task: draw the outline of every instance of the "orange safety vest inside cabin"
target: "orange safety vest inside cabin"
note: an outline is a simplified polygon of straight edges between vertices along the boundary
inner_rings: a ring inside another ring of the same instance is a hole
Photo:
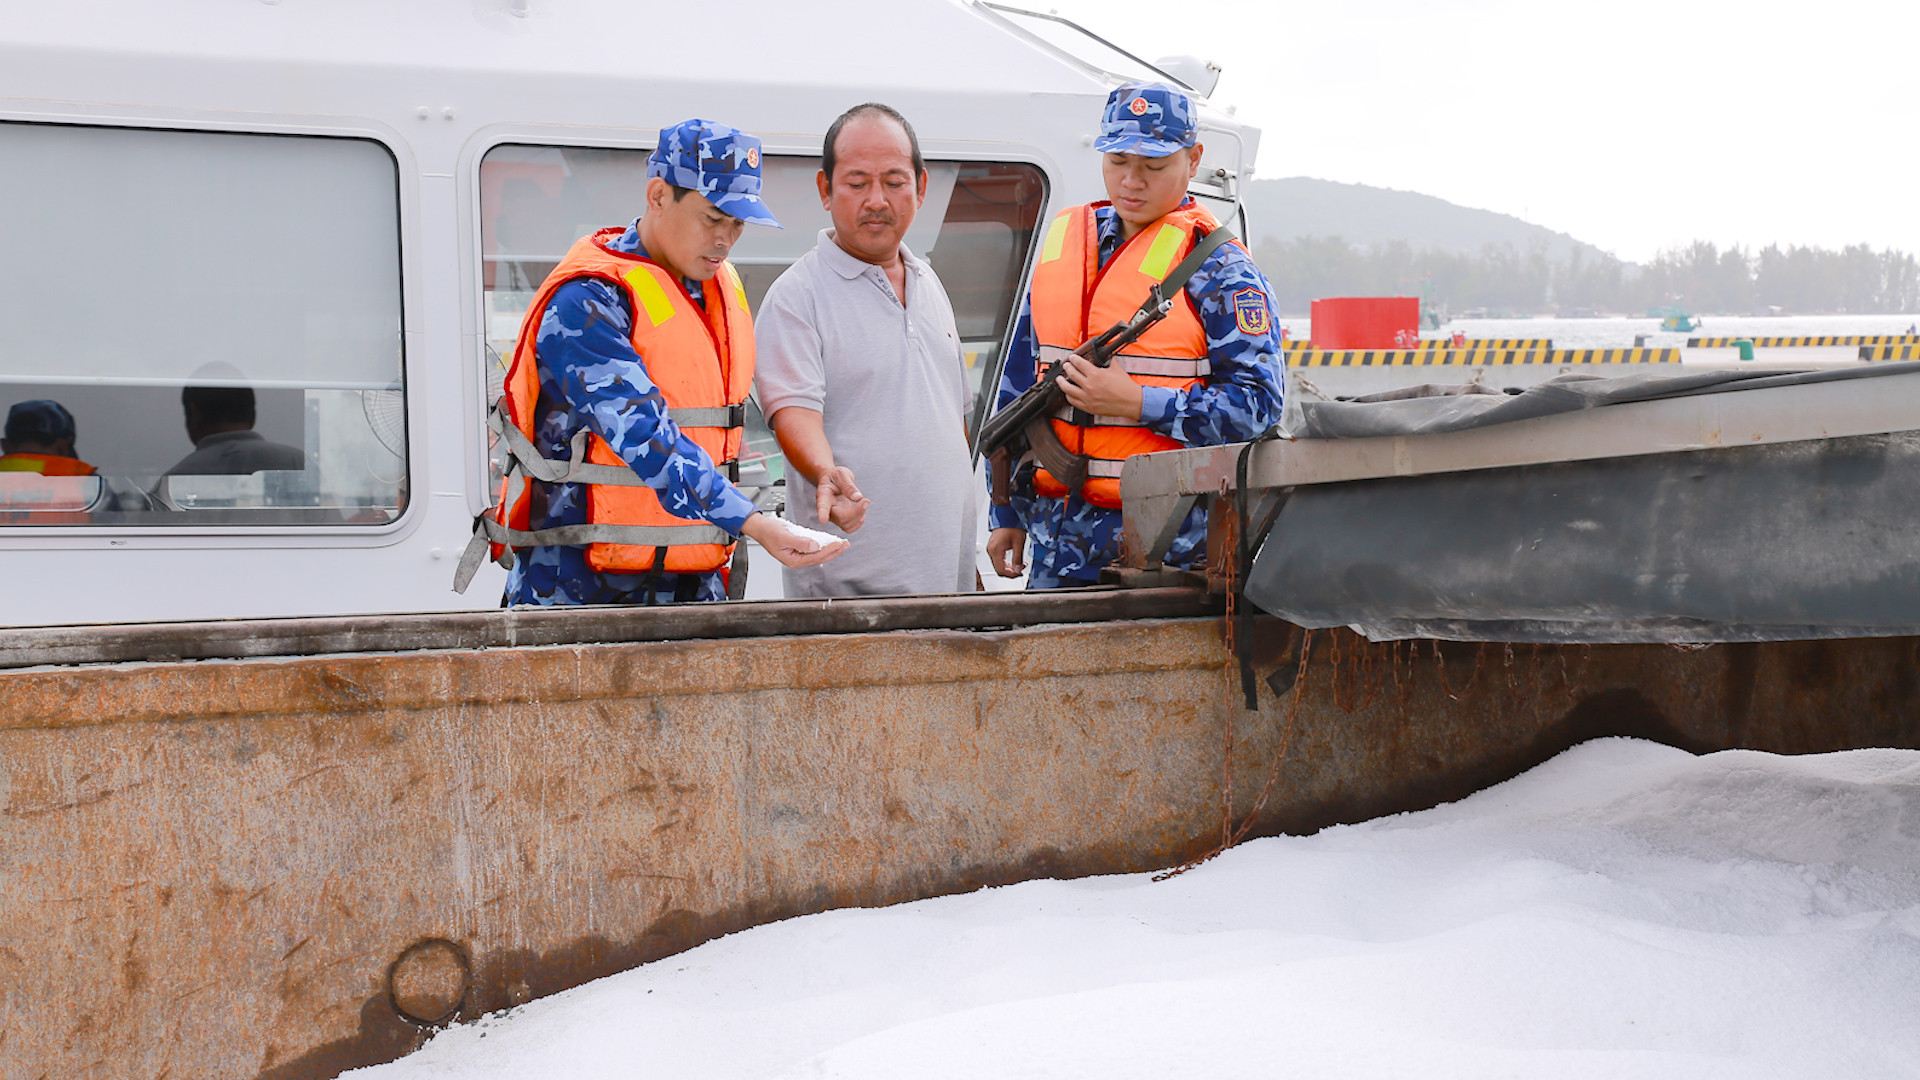
[[[0,456],[0,524],[62,525],[87,523],[90,519],[85,511],[100,498],[100,481],[85,479],[96,475],[96,467],[75,458],[41,453],[19,452]]]
[[[743,284],[730,262],[704,289],[704,308],[696,306],[678,277],[655,261],[607,248],[626,228],[609,227],[577,241],[541,286],[525,315],[506,382],[504,404],[509,420],[532,439],[539,391],[535,345],[543,312],[557,290],[567,282],[588,276],[610,282],[626,293],[631,313],[631,342],[670,409],[707,409],[744,405],[755,368],[752,326]],[[712,527],[705,521],[668,514],[652,487],[586,484],[588,519],[593,524]],[[631,573],[653,569],[656,546],[594,542],[588,546],[587,563],[598,572]],[[729,565],[734,544],[666,544],[665,573],[709,572]],[[682,425],[680,430],[722,467],[735,461],[742,447],[743,427]],[[504,492],[495,519],[515,530],[530,527],[529,489],[525,485],[509,506]],[[592,464],[629,468],[600,435],[592,434],[587,459]]]
[[[96,473],[95,467],[80,460],[65,456],[37,453],[20,452],[0,456],[0,472],[31,473],[46,476],[90,476]]]
[[[1127,239],[1104,268],[1098,265],[1099,245],[1095,210],[1109,203],[1098,202],[1061,211],[1049,224],[1031,287],[1031,313],[1036,345],[1070,351],[1119,322],[1126,322],[1195,244],[1196,229],[1201,237],[1219,227],[1216,219],[1197,203],[1176,209]],[[1138,384],[1184,390],[1201,384],[1211,369],[1205,329],[1186,290],[1181,288],[1168,315],[1119,352],[1114,361]],[[1182,442],[1147,429],[1139,420],[1092,416],[1090,425],[1073,424],[1073,410],[1063,407],[1050,422],[1067,450],[1091,458],[1082,497],[1097,507],[1120,508],[1119,467],[1131,455],[1183,448]],[[1037,494],[1064,498],[1068,488],[1042,468],[1034,475]]]

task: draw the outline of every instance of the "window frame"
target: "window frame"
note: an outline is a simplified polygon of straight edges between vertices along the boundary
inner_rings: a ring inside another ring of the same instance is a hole
[[[480,167],[489,153],[503,145],[562,149],[651,151],[658,146],[657,129],[640,132],[605,131],[591,134],[578,129],[536,124],[494,124],[476,131],[460,155],[463,197],[460,263],[467,280],[463,289],[463,334],[475,341],[463,358],[463,396],[467,417],[465,470],[470,512],[478,516],[491,508],[490,453],[486,420],[492,403],[487,400],[488,341],[484,256],[480,243],[484,218],[481,197]],[[970,450],[983,420],[982,405],[990,409],[1018,319],[1018,306],[1027,294],[1056,191],[1055,162],[1035,148],[1016,145],[981,146],[973,144],[922,139],[922,155],[929,163],[1025,165],[1037,170],[1042,187],[1035,227],[1016,282],[1005,328],[997,343],[993,365],[984,372],[968,434]],[[763,155],[820,158],[821,142],[784,134],[762,135]]]
[[[90,547],[104,539],[117,548],[137,539],[141,547],[212,548],[284,548],[321,546],[335,548],[382,547],[398,544],[419,528],[426,517],[428,462],[422,435],[428,425],[424,396],[413,391],[427,382],[424,357],[413,347],[422,327],[414,284],[422,278],[417,245],[409,241],[420,229],[419,181],[423,175],[410,146],[398,131],[368,118],[259,114],[236,117],[229,113],[126,108],[104,116],[85,104],[44,103],[49,107],[26,110],[0,108],[0,124],[286,138],[349,139],[377,146],[391,164],[395,212],[395,266],[397,270],[401,388],[406,429],[406,502],[394,520],[378,524],[217,523],[0,525],[0,550]]]

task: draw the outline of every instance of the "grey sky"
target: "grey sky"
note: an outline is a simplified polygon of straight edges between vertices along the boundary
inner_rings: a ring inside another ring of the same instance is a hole
[[[1143,0],[1037,0],[1023,6],[1055,11],[1149,59],[1176,52],[1219,61],[1226,70],[1215,96],[1264,128],[1259,177],[1302,175],[1422,192],[1465,205],[1515,214],[1637,261],[1697,238],[1721,243],[1894,246],[1920,254],[1920,130],[1913,121],[1920,106],[1920,5],[1909,0],[1740,3],[1636,0],[1601,3],[1523,3],[1504,0],[1321,2],[1230,0],[1185,4]]]

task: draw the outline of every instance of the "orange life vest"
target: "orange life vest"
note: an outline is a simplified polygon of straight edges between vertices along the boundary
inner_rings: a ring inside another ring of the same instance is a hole
[[[70,457],[38,453],[18,452],[0,456],[0,524],[68,525],[89,523],[90,515],[86,512],[101,501],[102,487],[94,466]]]
[[[77,459],[65,456],[37,453],[17,452],[0,457],[0,472],[12,472],[33,473],[45,476],[90,476],[96,473],[95,467]]]
[[[1099,202],[1063,210],[1049,224],[1031,286],[1031,314],[1036,343],[1043,349],[1041,372],[1057,350],[1070,351],[1115,324],[1130,319],[1149,294],[1191,250],[1197,233],[1203,236],[1220,226],[1211,214],[1197,204],[1179,207],[1126,240],[1104,268],[1098,264],[1099,245],[1095,209],[1110,204]],[[1179,441],[1152,431],[1137,420],[1079,415],[1077,424],[1072,409],[1062,408],[1051,422],[1065,448],[1090,459],[1082,497],[1096,506],[1120,507],[1120,465],[1131,455],[1182,448]],[[1182,389],[1198,386],[1211,370],[1206,333],[1191,299],[1182,287],[1169,314],[1120,352],[1114,359],[1140,385]],[[1061,498],[1069,489],[1043,468],[1035,472],[1036,493]]]
[[[545,308],[561,285],[587,276],[607,281],[625,292],[631,312],[631,341],[680,430],[722,467],[737,460],[744,433],[744,407],[755,367],[752,328],[743,283],[729,262],[704,290],[704,308],[696,306],[678,277],[657,262],[607,248],[625,229],[613,226],[577,241],[541,286],[525,316],[506,381],[503,405],[507,420],[530,440],[534,433],[539,386],[535,345]],[[709,572],[729,565],[734,538],[708,521],[673,516],[599,435],[588,434],[586,463],[623,470],[632,483],[586,483],[589,526],[616,526],[598,531],[628,542],[588,542],[587,560],[595,571],[629,573],[654,569],[656,552],[665,548],[664,572]],[[529,529],[529,488],[511,477],[504,482],[494,520],[510,529]]]

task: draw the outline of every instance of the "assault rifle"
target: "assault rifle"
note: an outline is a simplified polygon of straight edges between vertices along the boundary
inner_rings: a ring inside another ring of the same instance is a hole
[[[1043,351],[1056,354],[1037,382],[989,418],[981,430],[979,446],[988,460],[991,497],[994,505],[1009,506],[1013,473],[1029,451],[1048,472],[1071,490],[1079,490],[1085,482],[1089,459],[1067,449],[1052,427],[1051,417],[1067,399],[1058,384],[1067,356],[1083,356],[1102,368],[1108,366],[1120,349],[1136,340],[1171,310],[1173,301],[1161,298],[1159,285],[1154,286],[1147,302],[1126,322],[1117,324],[1070,352],[1042,346]]]
[[[1197,240],[1185,259],[1149,291],[1147,299],[1127,322],[1119,322],[1071,351],[1042,345],[1039,360],[1052,359],[1034,385],[991,416],[982,427],[977,446],[988,461],[991,498],[994,505],[1009,506],[1013,475],[1029,452],[1049,474],[1073,491],[1079,491],[1086,479],[1089,459],[1066,448],[1052,427],[1051,417],[1066,401],[1058,382],[1068,355],[1078,355],[1101,367],[1109,366],[1114,356],[1171,312],[1175,296],[1208,255],[1234,238],[1230,230],[1220,226]]]

